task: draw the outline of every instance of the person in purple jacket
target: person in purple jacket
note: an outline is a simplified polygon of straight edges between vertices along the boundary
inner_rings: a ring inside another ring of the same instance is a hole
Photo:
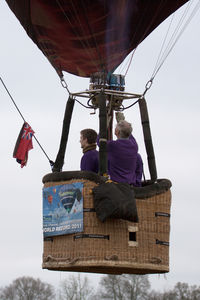
[[[83,150],[83,155],[81,159],[80,167],[82,171],[91,171],[97,173],[98,173],[99,167],[99,153],[96,149],[96,145],[97,135],[96,131],[92,129],[83,129],[80,133],[80,141],[81,147]]]
[[[122,182],[130,184],[136,186],[136,165],[137,159],[138,147],[137,143],[135,139],[132,135],[132,125],[124,120],[120,120],[117,124],[115,130],[115,134],[118,140],[114,141],[107,141],[108,163],[108,172],[110,176],[111,180],[118,182]]]

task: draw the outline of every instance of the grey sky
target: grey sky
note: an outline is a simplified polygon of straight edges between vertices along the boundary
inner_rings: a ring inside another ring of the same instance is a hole
[[[170,272],[165,276],[151,275],[152,288],[158,289],[171,287],[178,281],[200,285],[200,262],[199,257],[200,249],[199,230],[200,226],[199,179],[200,154],[199,127],[200,110],[199,91],[200,65],[199,55],[200,51],[199,38],[200,34],[199,17],[199,11],[193,19],[158,74],[146,97],[148,106],[159,178],[169,178],[172,182],[172,207],[170,249]],[[51,171],[48,161],[33,139],[34,149],[30,151],[28,165],[22,169],[12,156],[15,143],[23,122],[16,110],[2,85],[0,83],[0,97],[1,101],[0,122],[1,129],[0,133],[1,147],[0,153],[1,171],[1,238],[0,257],[1,275],[0,286],[9,284],[13,279],[24,275],[38,277],[45,281],[57,284],[69,274],[42,270],[42,177]],[[38,139],[51,159],[55,159],[59,145],[61,129],[67,94],[66,90],[62,88],[58,76],[42,53],[29,38],[4,1],[0,1],[0,35],[1,39],[0,58],[0,74],[24,116],[34,130]],[[162,25],[138,47],[126,79],[126,90],[130,92],[143,93],[146,82],[150,79],[167,26]],[[91,127],[98,129],[98,112],[95,116],[76,103],[72,120],[72,124],[66,156],[64,170],[78,170],[81,154],[79,139],[79,133],[82,128]],[[134,133],[137,140],[146,166],[144,146],[138,108],[134,107],[125,112],[126,119],[133,123]],[[71,91],[79,91],[87,89],[89,85],[89,80],[70,75],[66,73],[65,78]],[[98,278],[102,275],[87,275],[90,279]]]

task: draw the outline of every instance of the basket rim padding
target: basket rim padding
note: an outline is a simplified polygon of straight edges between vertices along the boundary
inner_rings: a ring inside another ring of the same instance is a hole
[[[105,183],[107,179],[106,178],[95,173],[90,171],[66,171],[62,172],[55,172],[47,174],[43,177],[42,181],[44,184],[48,182],[56,182],[74,179],[90,180],[98,184]],[[154,196],[154,195],[158,195],[170,189],[172,185],[171,181],[168,179],[157,179],[157,181],[153,183],[149,180],[142,183],[142,187],[133,187],[135,194],[135,198],[139,199],[148,198]]]

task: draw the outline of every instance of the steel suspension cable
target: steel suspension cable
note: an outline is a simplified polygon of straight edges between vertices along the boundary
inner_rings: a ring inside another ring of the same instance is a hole
[[[153,75],[159,65],[160,59],[161,61],[161,56],[163,52],[164,47],[168,36],[169,34],[170,29],[172,25],[172,24],[175,14],[173,14],[169,25],[168,28],[168,29],[165,36],[162,44],[161,47],[157,60],[155,66],[153,73]]]
[[[197,3],[188,19],[182,29],[180,30],[182,24],[188,13],[189,9],[194,1],[190,0],[186,7],[186,8],[171,38],[162,55],[161,54],[165,44],[169,30],[171,26],[172,20],[167,31],[167,33],[163,42],[154,70],[151,77],[151,81],[152,81],[164,63],[170,53],[174,47],[180,37],[191,20],[194,15],[197,11],[200,5],[199,0]],[[129,64],[126,71],[125,76],[126,76],[130,67],[133,57],[134,54],[137,47],[133,50],[133,51],[132,55],[131,55]],[[159,12],[159,9],[162,9],[162,2],[160,2],[160,5],[154,17],[154,19]],[[142,41],[146,33],[146,30],[145,32],[138,44]],[[150,25],[150,27],[153,22],[153,18]],[[132,40],[133,38],[134,40],[134,34],[133,36]]]
[[[200,2],[198,1],[196,5],[193,9],[185,23],[182,27],[181,31],[180,29],[181,25],[182,25],[183,21],[188,13],[191,3],[186,8],[172,36],[174,39],[173,44],[172,41],[172,37],[171,37],[170,41],[167,46],[165,50],[164,51],[165,55],[164,57],[163,53],[161,58],[161,52],[159,53],[159,57],[157,60],[156,64],[157,68],[154,68],[154,70],[150,79],[146,84],[144,94],[143,92],[143,96],[145,95],[152,85],[155,77],[163,65],[169,55],[177,42],[192,19],[197,12],[197,11],[200,7]],[[166,38],[166,35],[164,41],[161,48],[162,49],[163,49]],[[179,33],[175,39],[175,32],[177,33],[178,31],[179,29]],[[168,36],[169,27],[167,33]],[[171,42],[171,46],[169,48],[169,46]],[[191,0],[191,2],[193,2],[195,1]],[[168,49],[168,53],[166,50],[166,49]]]
[[[192,0],[187,6],[171,38],[166,48],[163,52],[162,57],[160,54],[160,58],[157,62],[151,77],[151,80],[153,80],[159,71],[169,55],[178,41],[185,30],[186,28],[189,24],[200,6],[200,2],[197,2],[196,6],[193,9],[188,18],[185,22],[185,24],[183,24],[184,21],[189,12],[189,8],[190,8],[192,4]],[[182,29],[181,27],[182,25]]]
[[[130,66],[132,62],[133,56],[134,55],[136,50],[138,46],[142,41],[146,35],[146,34],[148,30],[152,25],[155,19],[159,13],[162,9],[162,1],[160,1],[159,7],[157,9],[155,14],[154,15],[154,16],[151,21],[148,27],[145,31],[143,35],[138,42],[130,58],[130,61],[128,65],[127,69],[125,73],[125,77],[126,76],[129,70]],[[140,19],[140,21],[137,25],[137,27],[133,35],[131,40],[129,44],[131,45],[131,44],[134,39],[138,29],[137,29],[138,27],[139,29],[140,24],[142,24],[144,17],[145,19],[145,14],[148,10],[150,6],[150,3],[149,5],[143,13],[143,15]]]

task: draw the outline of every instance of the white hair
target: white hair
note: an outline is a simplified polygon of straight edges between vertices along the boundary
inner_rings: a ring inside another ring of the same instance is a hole
[[[124,120],[120,120],[122,121],[119,121],[119,124],[118,122],[116,127],[119,131],[119,134],[120,138],[127,138],[131,135],[132,131],[132,127],[131,123],[128,122]]]

